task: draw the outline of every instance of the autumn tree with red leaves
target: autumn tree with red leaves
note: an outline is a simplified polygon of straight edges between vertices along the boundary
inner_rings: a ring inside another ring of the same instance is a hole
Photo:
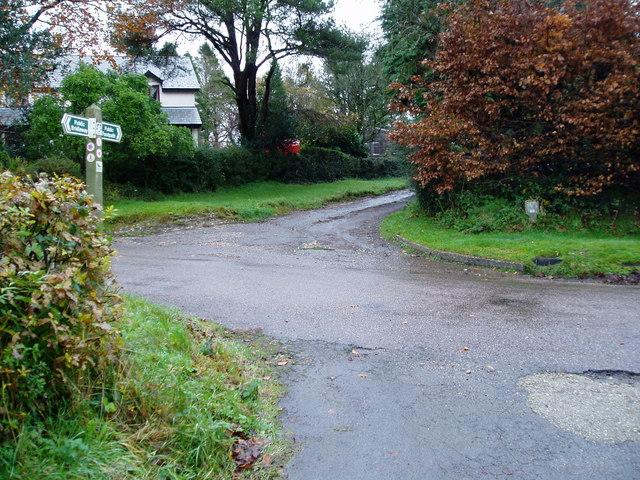
[[[546,192],[570,196],[593,197],[608,189],[637,192],[640,185],[640,5],[630,0],[596,0],[589,2],[571,1],[558,8],[547,8],[541,3],[502,0],[496,1],[473,0],[453,10],[448,20],[448,28],[440,37],[440,46],[435,59],[425,63],[438,80],[416,76],[407,84],[392,84],[398,92],[394,107],[409,119],[395,124],[393,140],[414,149],[409,159],[417,166],[416,178],[421,186],[441,194],[454,192],[464,184],[480,184],[498,180],[504,184],[522,184],[523,179],[545,187]]]
[[[110,38],[103,17],[110,12],[116,0],[0,0],[0,96],[12,103],[23,104],[36,85],[46,77],[47,72],[52,70],[62,54],[71,51],[84,52],[93,57],[106,58],[105,46]]]

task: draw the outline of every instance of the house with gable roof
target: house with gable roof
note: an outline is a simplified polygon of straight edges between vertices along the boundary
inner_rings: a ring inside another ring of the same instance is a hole
[[[169,124],[188,128],[191,132],[195,144],[198,144],[202,121],[196,106],[195,95],[201,88],[191,60],[186,57],[171,57],[137,58],[118,56],[108,60],[93,61],[89,58],[76,55],[68,55],[61,59],[56,69],[50,72],[46,86],[53,92],[59,90],[65,77],[77,70],[81,63],[87,63],[104,72],[115,69],[123,73],[132,73],[145,75],[148,79],[149,89],[149,95],[160,102],[162,110],[168,116]],[[5,132],[20,123],[24,121],[19,109],[8,107],[0,107],[0,131]]]

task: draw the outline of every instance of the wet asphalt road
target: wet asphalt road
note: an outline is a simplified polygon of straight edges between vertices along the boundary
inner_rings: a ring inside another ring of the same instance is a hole
[[[402,207],[408,192],[400,192],[377,198],[360,200],[316,211],[299,213],[257,224],[231,224],[171,231],[144,237],[117,238],[114,270],[125,291],[173,306],[233,328],[260,329],[284,342],[297,358],[285,378],[291,392],[282,400],[284,427],[291,431],[300,449],[285,472],[290,480],[484,479],[640,479],[640,376],[640,291],[639,287],[550,281],[474,269],[409,255],[380,239],[377,229],[380,219]]]

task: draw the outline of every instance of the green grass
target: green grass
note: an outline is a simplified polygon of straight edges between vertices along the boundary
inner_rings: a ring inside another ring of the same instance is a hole
[[[541,231],[478,233],[467,234],[443,228],[432,218],[416,213],[416,208],[408,208],[391,216],[382,223],[381,230],[384,236],[390,239],[396,234],[408,240],[431,248],[464,254],[522,263],[526,273],[541,273],[552,276],[573,277],[580,277],[611,273],[626,274],[636,269],[640,269],[640,234],[616,237],[604,232],[574,231],[556,231],[552,229]],[[532,260],[538,256],[562,257],[563,263],[552,267],[537,267]]]
[[[0,445],[0,478],[25,480],[126,479],[231,479],[236,469],[231,450],[238,439],[260,438],[269,441],[256,465],[236,478],[267,479],[277,478],[289,447],[281,437],[276,419],[279,412],[277,402],[283,388],[272,379],[274,365],[284,359],[275,354],[279,346],[259,336],[240,337],[213,324],[185,317],[177,311],[129,297],[120,327],[127,353],[124,364],[113,385],[97,386],[93,397],[75,398],[66,411],[51,418],[43,424],[25,426],[15,442],[7,441]]]
[[[119,227],[142,222],[171,222],[184,217],[206,215],[212,214],[220,218],[244,221],[254,221],[299,210],[319,208],[329,203],[343,201],[367,195],[377,195],[406,187],[407,181],[401,177],[375,180],[346,180],[330,183],[307,185],[294,185],[269,182],[250,184],[237,187],[222,188],[212,193],[202,193],[171,195],[157,201],[119,200],[113,202],[117,212],[107,221],[108,225]]]

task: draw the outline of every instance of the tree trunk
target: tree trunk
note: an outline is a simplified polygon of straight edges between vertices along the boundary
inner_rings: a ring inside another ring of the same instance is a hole
[[[239,123],[239,131],[244,144],[250,144],[256,139],[257,129],[257,68],[252,64],[248,64],[245,69],[234,73],[236,91],[235,96],[238,109]]]

